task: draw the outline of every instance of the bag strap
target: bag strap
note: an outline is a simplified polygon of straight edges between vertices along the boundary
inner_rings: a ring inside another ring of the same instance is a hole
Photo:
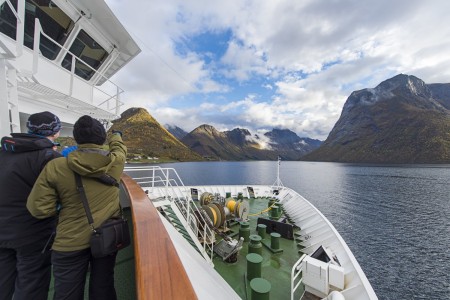
[[[78,173],[74,172],[76,183],[78,193],[79,192],[86,214],[89,224],[90,225],[93,232],[97,232],[96,231],[93,225],[94,221],[89,207],[88,201],[82,181],[81,177]],[[123,220],[124,219],[122,206],[121,206],[119,202],[120,216]]]
[[[88,201],[82,181],[81,177],[78,173],[74,172],[76,183],[78,193],[79,192],[86,214],[89,224],[90,225],[93,232],[97,232],[96,231],[93,225],[94,222],[92,216],[89,206]]]
[[[120,188],[120,186],[116,179],[110,175],[105,173],[106,174],[102,174],[99,178],[95,178],[99,181],[104,184],[114,186],[118,188]]]

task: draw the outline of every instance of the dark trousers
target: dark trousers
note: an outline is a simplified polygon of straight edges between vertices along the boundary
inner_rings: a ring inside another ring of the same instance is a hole
[[[48,296],[48,292],[51,274],[50,255],[50,251],[42,252],[47,240],[42,240],[18,247],[0,248],[0,300],[11,300],[14,294],[14,300],[46,300]]]
[[[90,266],[89,289],[89,300],[113,300],[117,299],[114,283],[114,272],[116,253],[112,255],[101,258],[93,258],[89,248],[80,251],[62,252],[53,250],[52,256],[53,272],[55,282],[54,290],[55,288],[54,300],[84,300],[84,288],[89,265]]]

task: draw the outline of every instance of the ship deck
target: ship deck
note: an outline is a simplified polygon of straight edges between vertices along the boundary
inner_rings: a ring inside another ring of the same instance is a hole
[[[291,270],[296,261],[303,255],[296,239],[289,239],[281,237],[279,240],[279,250],[275,251],[270,250],[271,242],[271,236],[269,232],[266,232],[262,238],[261,243],[261,255],[263,259],[261,266],[261,277],[269,281],[271,285],[270,296],[271,299],[291,299],[291,289],[290,285],[291,279]],[[213,261],[214,267],[242,299],[251,299],[251,293],[249,281],[247,278],[247,262],[246,257],[249,252],[249,242],[245,241],[237,257],[237,262],[231,263],[226,262],[218,255],[214,255]],[[244,198],[249,204],[250,209],[248,222],[250,230],[250,235],[258,235],[257,226],[259,218],[269,219],[269,215],[270,211],[267,211],[270,198]],[[230,232],[226,233],[238,239],[239,233],[240,223],[236,222],[232,222],[229,226]],[[303,287],[296,291],[295,295],[295,299],[299,299],[303,292]],[[300,237],[296,234],[300,229],[294,226],[293,237]],[[268,225],[266,230],[270,231],[270,225]]]
[[[292,266],[302,255],[300,243],[302,237],[298,234],[300,229],[294,226],[292,235],[295,239],[280,238],[278,247],[284,251],[274,252],[270,251],[270,235],[267,231],[261,242],[269,246],[262,246],[262,260],[261,277],[269,281],[271,285],[270,299],[291,299],[290,276]],[[147,243],[151,240],[134,237],[135,234],[139,235],[142,231],[130,226],[132,237],[134,241],[131,246],[120,251],[117,258],[115,273],[116,290],[119,299],[138,299],[140,295],[150,295],[153,290],[150,286],[138,286],[138,282],[149,282],[150,278],[141,278],[142,274],[138,274],[138,269],[143,270],[143,260],[135,258],[138,251],[135,247],[142,247],[142,243]],[[233,263],[224,262],[222,258],[217,255],[213,257],[214,268],[237,294],[242,299],[251,299],[250,283],[247,279],[247,268],[246,257],[248,253],[249,242],[244,242],[242,248],[237,256],[237,262]],[[256,235],[258,218],[269,219],[271,211],[267,211],[270,198],[264,197],[244,198],[249,204],[249,235]],[[130,223],[137,226],[141,223],[137,212],[142,211],[137,208],[137,200],[133,199],[132,203],[136,203],[133,208],[125,208],[124,212]],[[228,226],[229,230],[227,234],[238,240],[240,223],[230,220]],[[154,258],[156,250],[154,247],[163,246],[158,243],[149,248],[145,255]],[[136,185],[142,195],[143,204],[148,201],[147,195]],[[299,299],[303,292],[303,285],[295,294],[295,299]],[[53,299],[53,280],[52,282],[48,299]],[[170,267],[170,272],[175,271],[171,276],[179,272],[178,268]],[[302,299],[318,299],[316,296],[312,298],[306,293]],[[88,299],[87,289],[89,274],[86,282],[85,299]],[[168,260],[171,266],[175,264],[173,260]],[[171,285],[178,281],[171,280]],[[218,237],[216,244],[221,241]],[[156,264],[151,267],[161,266]],[[150,216],[146,214],[146,220]],[[176,289],[173,293],[180,291]],[[278,221],[283,220],[283,216]]]

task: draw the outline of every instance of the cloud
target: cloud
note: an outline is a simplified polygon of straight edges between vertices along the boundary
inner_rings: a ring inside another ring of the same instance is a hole
[[[273,144],[273,141],[268,137],[263,134],[267,132],[266,130],[259,130],[255,132],[248,136],[246,136],[246,140],[250,142],[256,143],[259,145],[260,149],[269,150],[273,150],[271,143]]]
[[[388,0],[354,1],[304,0],[300,1],[284,0],[271,1],[249,0],[211,1],[201,0],[135,1],[132,5],[122,0],[107,0],[113,11],[132,33],[143,52],[113,78],[128,92],[122,99],[129,106],[146,106],[161,123],[174,123],[187,131],[205,123],[224,129],[239,127],[254,129],[288,128],[301,136],[325,139],[340,115],[343,104],[352,91],[364,88],[370,88],[399,73],[415,75],[428,83],[450,81],[450,19],[447,15],[450,10],[450,1]],[[176,45],[191,43],[194,38],[209,33],[228,32],[225,51],[216,58],[214,53],[186,47],[181,54]]]
[[[221,58],[221,63],[228,67],[228,70],[224,71],[225,76],[233,78],[239,81],[244,81],[249,79],[253,75],[269,75],[270,72],[265,64],[263,53],[259,52],[255,47],[250,46],[246,47],[238,42],[236,41],[231,41],[229,44],[228,49],[225,55]]]

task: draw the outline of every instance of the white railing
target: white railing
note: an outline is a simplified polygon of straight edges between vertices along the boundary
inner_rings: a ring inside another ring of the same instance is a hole
[[[214,232],[208,224],[212,224],[212,221],[207,222],[204,217],[209,218],[206,214],[201,214],[203,213],[196,214],[192,206],[192,201],[174,201],[173,202],[181,213],[183,218],[182,220],[186,222],[184,227],[188,226],[194,233],[192,237],[194,242],[197,246],[205,259],[212,265],[213,252]],[[199,242],[198,237],[202,238],[202,243]],[[199,224],[202,224],[203,229],[200,228]]]
[[[4,58],[12,59],[21,55],[22,54],[24,34],[24,24],[23,20],[24,13],[25,1],[18,1],[17,6],[17,12],[14,8],[10,0],[0,1],[1,6],[3,2],[7,4],[14,15],[16,19],[16,41],[17,39],[16,48],[16,52],[14,53],[2,42],[0,40],[0,45],[4,53],[1,53]]]
[[[120,108],[124,103],[120,101],[120,96],[124,91],[118,86],[106,77],[103,72],[107,70],[106,64],[102,73],[91,67],[71,52],[66,48],[62,46],[44,32],[41,26],[38,18],[35,19],[34,43],[32,53],[33,57],[31,74],[34,82],[38,82],[34,77],[38,70],[38,65],[40,57],[45,58],[40,52],[40,47],[41,35],[48,39],[48,40],[59,48],[72,55],[72,63],[70,71],[60,66],[52,60],[47,60],[63,71],[70,73],[70,86],[67,95],[73,97],[73,90],[74,80],[79,80],[90,86],[92,90],[90,94],[90,99],[76,99],[84,103],[95,106],[107,112],[118,116],[120,112]],[[25,13],[24,6],[24,1],[18,1],[18,6],[16,11],[9,0],[4,0],[8,5],[16,19],[16,52],[14,53],[0,40],[0,46],[3,50],[1,56],[8,59],[15,59],[23,55],[24,23],[23,21]],[[79,78],[75,73],[76,61],[85,66],[94,73],[90,83]],[[110,55],[112,56],[110,60],[117,59],[117,54],[115,48]],[[94,84],[104,79],[103,87],[101,89]],[[108,83],[108,92],[106,89],[105,83]],[[94,98],[94,91],[96,95]]]
[[[177,216],[182,222],[184,227],[192,232],[191,237],[204,258],[211,264],[214,252],[213,245],[215,234],[209,224],[213,224],[211,220],[205,220],[205,218],[209,218],[206,214],[196,213],[197,207],[192,198],[189,192],[190,190],[184,187],[184,184],[175,169],[171,168],[162,168],[158,166],[151,167],[125,167],[125,173],[138,172],[150,173],[149,176],[137,177],[131,176],[141,187],[150,189],[157,189],[165,199],[170,201],[172,210],[175,206],[178,211],[174,210]],[[202,242],[199,241],[199,237]],[[152,194],[150,190],[150,195]],[[202,228],[200,228],[200,223]]]
[[[4,4],[10,8],[16,19],[16,48],[14,53],[0,38],[0,112],[0,131],[1,135],[8,135],[12,132],[20,132],[20,120],[18,108],[17,79],[17,70],[12,66],[11,61],[22,54],[24,30],[24,24],[23,20],[25,1],[18,1],[17,6],[17,12],[9,0],[0,0],[0,6]]]
[[[102,109],[108,111],[114,110],[114,114],[118,115],[119,109],[124,103],[119,100],[120,94],[124,92],[121,88],[104,76],[104,74],[99,72],[88,64],[83,61],[63,46],[58,43],[44,32],[40,24],[39,19],[35,18],[35,25],[33,57],[33,69],[32,73],[36,75],[38,68],[38,64],[40,52],[39,49],[41,35],[49,40],[59,48],[72,56],[71,68],[69,72],[71,73],[70,82],[69,95],[72,96],[74,82],[75,78],[79,80],[75,73],[76,63],[79,62],[96,74],[90,78],[98,78],[93,82],[97,82],[101,79],[103,79],[114,87],[115,91],[115,94],[111,94],[99,88],[93,84],[90,85],[92,89],[103,95],[98,101],[97,103],[94,103],[94,97],[92,92],[90,100],[93,104]],[[112,108],[110,102],[113,101],[114,105]],[[59,66],[58,67],[67,72],[67,70]]]
[[[300,257],[300,258],[294,265],[292,268],[291,275],[291,300],[294,300],[294,296],[297,289],[301,286],[302,282],[302,276],[301,278],[303,260],[308,255],[304,254]],[[304,292],[303,292],[299,299],[303,299]]]
[[[129,172],[138,171],[147,173],[151,174],[149,176],[141,177],[134,177],[132,178],[141,184],[143,183],[147,184],[143,187],[152,187],[150,188],[159,187],[175,187],[184,186],[183,182],[174,168],[162,168],[158,166],[147,166],[143,167],[126,167],[124,172]],[[146,180],[148,181],[141,181]]]

